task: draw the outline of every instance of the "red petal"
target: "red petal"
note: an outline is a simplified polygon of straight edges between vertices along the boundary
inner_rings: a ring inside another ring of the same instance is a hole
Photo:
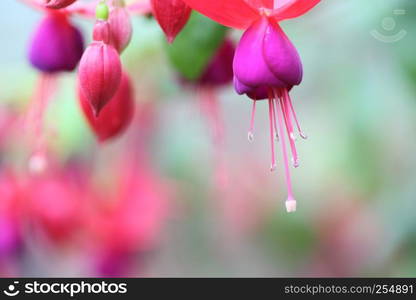
[[[274,4],[274,0],[245,0],[245,2],[249,4],[251,6],[257,10],[257,9],[262,8],[273,9]]]
[[[132,120],[134,112],[134,102],[132,86],[129,78],[127,74],[123,73],[119,87],[116,93],[113,97],[102,110],[99,115],[96,117],[90,104],[88,99],[84,95],[82,90],[78,85],[78,94],[79,102],[86,118],[98,139],[103,142],[120,134],[128,127]]]
[[[306,13],[320,2],[322,0],[291,0],[287,1],[280,7],[273,12],[273,15],[277,21],[282,21],[280,20],[295,18],[300,16]]]
[[[255,8],[255,2],[269,2],[272,0],[257,0],[253,1],[237,0],[184,0],[189,6],[217,22],[226,26],[241,29],[248,28],[259,16],[259,15]]]
[[[151,3],[154,16],[158,22],[165,34],[169,43],[173,42],[175,38],[180,32],[186,24],[189,19],[191,13],[191,9],[184,1],[180,0],[151,0]]]

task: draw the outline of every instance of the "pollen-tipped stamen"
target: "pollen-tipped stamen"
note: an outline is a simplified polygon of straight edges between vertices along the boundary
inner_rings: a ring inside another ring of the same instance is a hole
[[[275,90],[275,95],[277,111],[277,115],[279,132],[281,144],[281,148],[283,157],[284,165],[286,180],[287,187],[288,197],[286,201],[286,208],[288,212],[294,212],[296,209],[296,201],[293,196],[292,186],[291,182],[290,171],[287,153],[286,144],[286,140],[284,136],[284,131],[283,100],[278,98],[278,92],[279,91]]]
[[[302,130],[299,122],[295,111],[293,106],[291,98],[287,90],[285,90],[285,96],[288,100],[288,102],[291,112],[299,133],[299,136],[304,139],[307,139],[308,137]]]
[[[281,97],[283,114],[289,141],[290,148],[291,148],[293,163],[294,167],[298,167],[299,163],[297,151],[295,144],[295,137],[293,132],[293,128],[290,114],[289,110],[288,97],[288,93],[285,91]]]
[[[273,171],[276,169],[275,149],[274,140],[275,136],[274,131],[274,126],[273,103],[274,99],[272,98],[271,98],[267,101],[269,101],[269,115],[270,133],[271,153],[271,166],[270,170]]]
[[[253,142],[254,138],[254,124],[255,120],[256,104],[257,101],[253,100],[252,110],[251,115],[250,128],[248,132],[248,140],[249,142]]]
[[[273,100],[272,111],[273,118],[274,124],[273,123],[274,129],[274,137],[277,142],[279,141],[279,136],[277,126],[277,121],[276,114],[275,103]],[[274,98],[273,96],[271,97]],[[273,91],[272,94],[273,95]]]

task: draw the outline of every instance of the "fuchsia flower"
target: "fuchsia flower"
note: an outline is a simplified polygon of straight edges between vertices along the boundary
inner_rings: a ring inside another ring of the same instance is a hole
[[[27,202],[28,215],[34,226],[42,231],[50,240],[58,243],[68,241],[80,227],[83,217],[82,206],[83,208],[83,195],[82,190],[74,180],[67,174],[51,174],[44,176],[34,177],[27,183],[27,194],[25,198]]]
[[[65,71],[73,71],[81,58],[84,48],[83,38],[79,30],[69,22],[68,17],[63,13],[56,11],[47,13],[47,14],[38,27],[35,32],[30,45],[29,54],[29,60],[34,67],[43,72],[51,73]]]
[[[98,116],[103,107],[110,101],[117,91],[121,80],[121,64],[119,54],[115,48],[111,44],[111,32],[110,25],[108,21],[108,8],[103,2],[97,6],[97,12],[98,20],[94,26],[93,37],[93,41],[88,47],[82,56],[79,68],[79,83],[83,93],[92,107],[94,114]]]
[[[44,0],[44,6],[51,9],[60,9],[68,6],[72,4],[78,0]]]
[[[191,8],[182,0],[151,0],[153,14],[166,36],[169,43],[172,43],[176,37],[180,32],[186,24],[189,19],[191,12]]]
[[[131,266],[134,255],[141,254],[153,249],[158,243],[161,237],[161,233],[171,209],[170,203],[171,197],[170,186],[159,177],[146,162],[147,157],[139,153],[134,154],[139,160],[130,158],[122,164],[113,167],[116,185],[113,193],[97,194],[93,212],[88,219],[88,228],[91,238],[92,246],[97,260],[96,265],[97,270],[101,276],[125,276]],[[124,154],[129,157],[128,153]]]
[[[288,195],[286,202],[287,212],[296,211],[296,202],[293,196],[288,159],[285,133],[292,153],[294,167],[299,165],[295,142],[293,121],[295,123],[301,137],[306,138],[300,128],[289,93],[293,86],[300,84],[302,77],[302,65],[296,49],[280,27],[278,22],[283,20],[297,17],[307,12],[320,2],[320,0],[212,0],[208,1],[194,0],[184,0],[189,6],[216,21],[226,26],[246,30],[241,39],[236,51],[233,64],[234,76],[234,86],[238,94],[246,94],[254,100],[253,105],[252,119],[249,134],[249,140],[253,140],[254,119],[256,100],[268,99],[269,104],[270,134],[272,159],[271,170],[276,168],[274,144],[274,139],[280,137],[285,170]]]
[[[98,117],[95,116],[89,102],[83,94],[82,90],[78,86],[78,93],[80,105],[89,124],[100,141],[103,142],[120,134],[129,126],[132,120],[134,112],[134,102],[132,85],[131,85],[130,80],[127,74],[123,73],[120,85],[117,92],[109,102],[102,110]]]

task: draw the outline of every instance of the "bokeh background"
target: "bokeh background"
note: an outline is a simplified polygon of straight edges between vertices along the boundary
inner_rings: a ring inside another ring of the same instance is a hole
[[[269,172],[268,105],[258,105],[254,143],[247,142],[251,103],[245,96],[238,96],[230,85],[215,91],[224,125],[224,143],[219,147],[213,143],[209,119],[202,113],[198,91],[183,84],[168,57],[166,41],[153,18],[133,16],[134,36],[131,44],[121,58],[135,85],[137,109],[134,123],[123,136],[107,144],[97,143],[80,112],[75,91],[75,74],[64,74],[58,79],[56,93],[45,116],[46,174],[33,174],[31,139],[19,126],[28,110],[36,87],[38,74],[29,64],[26,57],[29,39],[42,14],[15,0],[0,1],[0,248],[0,275],[5,276],[282,276],[416,276],[416,89],[416,3],[412,0],[325,0],[305,16],[284,22],[282,26],[298,49],[303,61],[305,73],[303,83],[291,92],[298,115],[309,139],[297,141],[301,160],[299,168],[292,172],[298,211],[292,214],[285,213],[284,201],[286,197],[282,165],[273,173]],[[74,17],[74,22],[82,28],[86,41],[90,40],[92,21]],[[230,31],[226,34],[236,42],[242,32]]]

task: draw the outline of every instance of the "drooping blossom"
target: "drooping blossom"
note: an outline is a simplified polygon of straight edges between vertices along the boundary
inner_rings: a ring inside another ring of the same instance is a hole
[[[43,0],[44,4],[43,5],[48,8],[53,9],[61,9],[68,6],[72,4],[78,0]]]
[[[180,32],[186,24],[189,19],[191,12],[191,8],[182,0],[151,0],[153,14],[160,26],[164,32],[169,43],[172,43],[176,37]]]
[[[132,120],[134,113],[134,97],[133,99],[134,92],[129,78],[127,74],[123,72],[121,82],[116,93],[106,106],[102,109],[101,113],[97,116],[94,115],[92,108],[89,102],[83,94],[82,90],[78,86],[78,96],[81,108],[90,126],[99,140],[103,142],[119,135],[128,127]]]
[[[278,22],[300,16],[308,11],[320,2],[320,0],[216,0],[209,1],[190,0],[183,0],[191,7],[223,25],[246,30],[241,39],[236,51],[233,64],[235,90],[240,94],[246,94],[253,99],[253,109],[249,134],[249,140],[253,140],[254,118],[256,101],[267,98],[269,106],[271,153],[271,171],[276,168],[274,140],[279,139],[281,143],[288,193],[286,204],[287,212],[296,211],[296,201],[293,195],[286,143],[287,138],[293,158],[293,164],[296,168],[299,163],[295,145],[294,124],[295,123],[301,137],[306,138],[300,128],[292,103],[289,92],[295,85],[299,85],[302,79],[302,65],[296,49],[282,30]]]
[[[125,6],[124,0],[114,0],[112,8],[111,8],[108,21],[110,25],[111,35],[111,44],[117,49],[119,53],[123,52],[130,42],[132,37],[132,26],[129,13]]]
[[[20,188],[15,175],[8,171],[2,170],[0,173],[0,197],[1,201],[0,206],[0,264],[5,260],[10,260],[12,255],[13,257],[21,246],[22,238],[20,219]]]
[[[354,276],[354,274],[359,274],[373,262],[374,255],[382,245],[385,238],[385,228],[376,214],[363,199],[363,195],[356,194],[346,190],[339,186],[330,186],[331,199],[326,199],[328,208],[332,214],[321,212],[317,215],[316,223],[319,243],[314,247],[315,254],[306,276],[312,275],[326,277],[343,277]]]
[[[88,46],[81,59],[78,76],[79,80],[80,88],[92,107],[94,113],[97,117],[100,112],[115,94],[117,92],[121,79],[121,64],[119,54],[115,48],[111,44],[111,32],[110,25],[108,21],[108,6],[102,2],[97,7],[97,21],[94,27],[93,36],[93,42]]]
[[[214,144],[218,145],[221,141],[223,137],[223,123],[220,111],[218,98],[216,94],[216,90],[233,82],[233,72],[232,65],[235,49],[233,42],[226,37],[208,63],[200,76],[193,81],[183,78],[180,79],[186,84],[197,88],[199,96],[201,111],[206,117],[212,131]]]
[[[43,121],[46,110],[58,87],[58,83],[59,75],[63,72],[69,72],[74,70],[80,61],[84,48],[83,38],[81,32],[70,21],[68,12],[57,10],[43,9],[46,13],[33,35],[32,39],[29,45],[28,57],[31,64],[40,72],[36,87],[31,101],[29,105],[25,125],[25,129],[29,133],[30,145],[33,149],[33,154],[29,159],[28,163],[31,170],[38,172],[46,169],[46,161],[43,155],[44,149],[44,125]]]
[[[24,245],[23,240],[23,229],[21,219],[21,189],[16,174],[3,166],[0,172],[0,254],[0,272],[2,276],[17,276],[19,271],[19,263],[21,259],[20,255],[21,255]]]
[[[77,183],[66,173],[58,173],[56,174],[51,173],[41,176],[32,177],[26,185],[27,217],[38,232],[41,232],[53,242],[61,243],[69,241],[81,227],[83,218],[83,191]]]
[[[76,67],[81,58],[84,48],[83,39],[81,33],[75,26],[71,24],[66,14],[57,11],[53,11],[47,13],[34,33],[29,49],[29,59],[32,65],[41,72],[51,73],[67,71],[73,71]]]
[[[96,252],[96,267],[100,276],[125,276],[128,269],[126,263],[131,262],[133,256],[153,249],[158,242],[169,211],[169,187],[163,182],[146,162],[145,157],[139,154],[141,160],[130,159],[113,169],[116,177],[114,192],[99,193],[94,204],[94,212],[90,217],[88,227],[90,231],[92,245]]]

